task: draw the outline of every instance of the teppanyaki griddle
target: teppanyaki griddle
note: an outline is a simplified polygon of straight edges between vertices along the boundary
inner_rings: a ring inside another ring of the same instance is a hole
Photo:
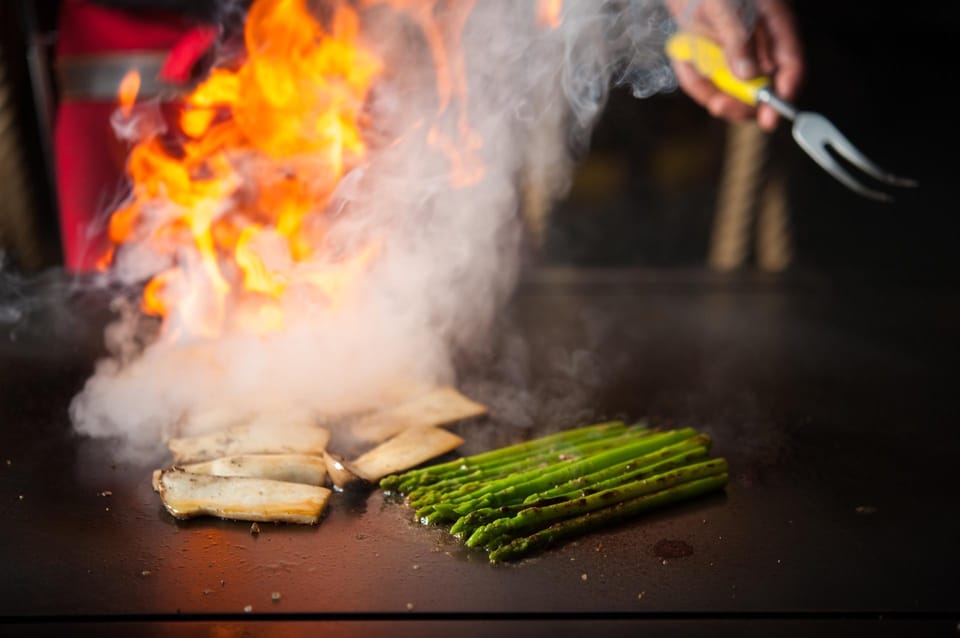
[[[953,289],[684,275],[663,276],[636,271],[535,273],[521,288],[505,315],[493,352],[464,362],[461,388],[494,408],[493,419],[460,427],[467,454],[569,425],[618,416],[694,426],[714,436],[714,454],[729,459],[734,472],[726,493],[675,506],[510,565],[490,566],[483,553],[465,550],[441,529],[418,526],[409,510],[374,491],[367,497],[335,496],[325,520],[316,528],[263,524],[255,537],[247,524],[207,519],[179,523],[167,515],[149,485],[150,466],[115,461],[105,443],[72,434],[66,408],[99,357],[107,298],[80,294],[58,312],[35,312],[4,326],[0,339],[0,557],[5,568],[0,605],[1,629],[55,635],[68,622],[97,635],[156,629],[187,636],[235,626],[264,633],[325,631],[333,635],[483,635],[495,619],[510,636],[590,632],[613,636],[645,628],[678,636],[694,632],[797,635],[839,627],[881,634],[953,631],[960,616],[960,520],[955,513],[956,459],[960,452],[954,370],[960,320],[960,295]]]

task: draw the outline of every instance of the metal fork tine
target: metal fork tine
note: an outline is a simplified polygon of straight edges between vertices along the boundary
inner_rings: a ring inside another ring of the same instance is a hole
[[[888,172],[879,166],[853,145],[848,138],[833,125],[830,121],[816,113],[803,113],[797,119],[796,125],[799,130],[797,134],[808,138],[812,145],[819,140],[821,144],[829,145],[840,155],[868,175],[881,182],[900,187],[914,187],[918,185],[915,180],[898,176]]]
[[[721,91],[751,106],[760,103],[766,104],[786,119],[793,121],[792,133],[795,139],[812,158],[837,179],[857,193],[879,201],[892,201],[892,196],[864,185],[845,170],[828,152],[828,145],[838,155],[877,181],[891,186],[910,187],[918,185],[914,180],[894,175],[884,170],[859,151],[836,127],[820,114],[798,110],[795,106],[777,95],[773,90],[770,78],[758,77],[746,82],[738,79],[727,66],[722,48],[707,38],[682,30],[668,39],[666,52],[673,59],[691,63],[701,75],[712,82]]]
[[[827,142],[843,157],[877,180],[896,186],[907,187],[914,187],[918,184],[915,180],[898,176],[884,170],[866,156],[838,131],[834,131]]]
[[[794,135],[796,141],[817,163],[838,180],[852,190],[860,194],[875,200],[885,202],[893,201],[893,197],[886,193],[865,186],[856,179],[838,162],[826,151],[825,144],[828,140],[797,134],[795,128]]]

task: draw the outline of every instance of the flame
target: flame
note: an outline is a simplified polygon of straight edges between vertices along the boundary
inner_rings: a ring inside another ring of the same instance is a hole
[[[537,20],[539,24],[548,28],[555,29],[561,26],[563,2],[562,0],[537,0]]]
[[[285,299],[291,294],[316,298],[330,308],[340,308],[381,248],[374,240],[348,250],[328,243],[325,211],[340,179],[366,157],[364,106],[373,83],[382,74],[383,61],[360,44],[360,9],[383,4],[412,17],[426,38],[435,70],[437,107],[432,123],[425,123],[426,140],[448,159],[451,182],[456,188],[478,183],[483,176],[482,137],[469,125],[467,76],[460,42],[476,0],[368,0],[334,3],[322,24],[310,13],[307,0],[255,0],[247,16],[244,31],[245,57],[231,66],[218,67],[184,99],[173,132],[142,140],[131,150],[127,167],[133,186],[131,198],[111,215],[108,231],[112,245],[102,265],[123,259],[125,244],[145,245],[166,264],[143,288],[142,311],[165,318],[165,335],[215,337],[230,327],[259,335],[286,326]],[[124,116],[130,114],[139,77],[131,74],[119,97]]]
[[[141,77],[139,73],[136,69],[132,69],[126,72],[120,83],[117,97],[120,110],[124,117],[130,116],[141,86]]]
[[[371,244],[333,260],[325,249],[320,218],[340,178],[363,158],[366,150],[362,132],[364,103],[371,85],[381,72],[381,60],[359,45],[359,17],[348,4],[338,4],[324,26],[313,18],[304,0],[257,0],[249,10],[244,33],[246,58],[234,68],[217,68],[185,100],[174,135],[147,138],[132,148],[127,167],[133,186],[131,198],[110,218],[109,235],[115,249],[127,243],[146,244],[169,264],[146,284],[141,308],[145,313],[176,319],[177,329],[194,336],[215,337],[232,321],[239,329],[264,333],[284,326],[283,299],[289,288],[307,286],[333,308],[355,287],[377,249]],[[139,77],[131,74],[120,92],[121,108],[131,108]]]

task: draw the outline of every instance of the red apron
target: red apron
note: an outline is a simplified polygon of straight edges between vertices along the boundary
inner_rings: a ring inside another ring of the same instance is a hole
[[[186,83],[196,62],[211,46],[218,33],[213,27],[193,24],[179,16],[153,11],[126,11],[100,6],[86,0],[64,0],[60,12],[56,53],[60,94],[54,137],[54,145],[61,234],[65,266],[75,272],[94,270],[110,251],[106,231],[109,215],[124,195],[124,167],[128,146],[117,139],[110,125],[111,114],[117,107],[117,89],[126,70],[137,67],[145,77],[141,97],[153,97],[150,87],[165,87],[168,101],[173,86]]]

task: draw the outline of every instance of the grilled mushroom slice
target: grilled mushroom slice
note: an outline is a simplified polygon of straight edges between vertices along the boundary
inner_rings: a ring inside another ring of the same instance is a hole
[[[158,483],[159,491],[164,506],[173,517],[184,519],[207,515],[232,520],[310,524],[317,523],[327,504],[331,491],[324,487],[256,478],[211,476],[188,472],[178,468],[160,471]]]
[[[392,436],[408,429],[441,426],[484,414],[488,411],[485,406],[469,399],[452,387],[445,386],[437,388],[398,405],[359,418],[351,424],[351,433],[358,439],[376,443],[384,441]]]
[[[207,461],[227,456],[247,454],[296,454],[321,455],[330,437],[329,430],[307,423],[294,422],[271,425],[261,424],[250,424],[234,426],[221,431],[193,437],[171,438],[167,443],[177,465]]]
[[[322,456],[295,454],[250,454],[224,457],[205,462],[183,465],[179,467],[185,471],[199,474],[258,478],[312,485],[322,485],[326,476],[326,465]]]
[[[464,442],[461,437],[440,428],[415,428],[399,434],[362,455],[350,463],[350,468],[355,474],[369,482],[375,482],[387,475],[405,470],[459,447]]]

